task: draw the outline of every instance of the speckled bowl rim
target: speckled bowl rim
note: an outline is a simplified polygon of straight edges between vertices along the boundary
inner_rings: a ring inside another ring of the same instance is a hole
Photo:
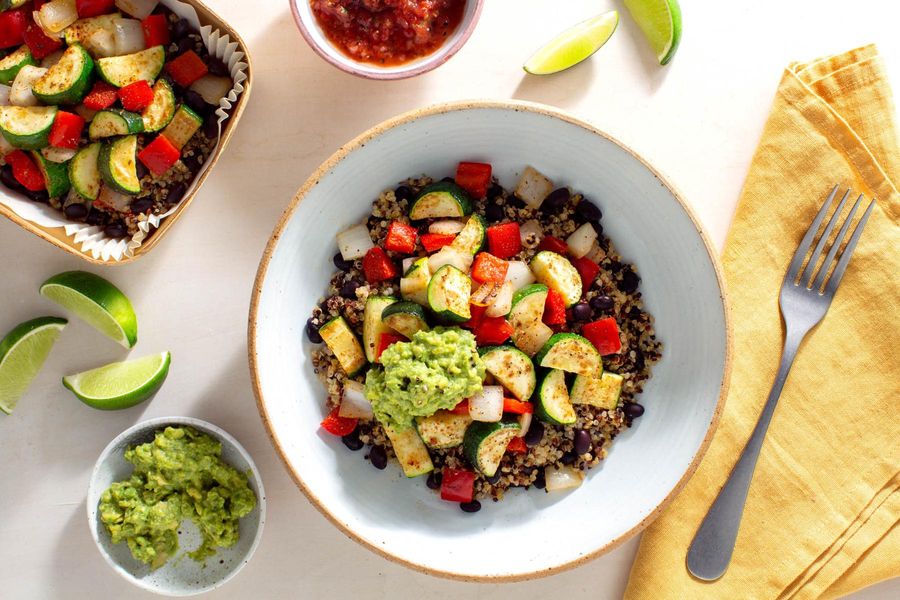
[[[266,519],[266,496],[259,470],[251,456],[238,440],[221,428],[204,420],[188,417],[171,416],[155,418],[140,422],[128,428],[113,439],[102,451],[92,470],[87,495],[88,499],[92,497],[100,470],[112,452],[116,451],[124,440],[139,432],[155,430],[167,425],[187,425],[213,436],[220,441],[231,445],[247,462],[258,490],[258,523],[256,535],[246,555],[221,579],[203,588],[183,593],[167,593],[135,577],[110,556],[100,541],[96,524],[96,512],[92,513],[92,507],[86,502],[87,521],[94,541],[100,553],[115,572],[134,585],[156,594],[171,597],[183,597],[199,595],[219,588],[236,576],[251,560],[260,543]]]
[[[531,580],[576,568],[616,548],[651,524],[675,498],[697,469],[712,440],[722,414],[731,378],[733,351],[733,325],[723,271],[715,247],[691,208],[677,188],[638,153],[617,139],[588,123],[555,108],[533,102],[517,101],[468,100],[439,104],[407,112],[378,124],[342,146],[316,169],[299,190],[277,223],[262,256],[252,292],[248,323],[248,355],[252,384],[261,418],[278,455],[297,486],[322,515],[347,536],[384,558],[425,574],[461,581],[499,583]],[[270,263],[279,239],[304,198],[319,181],[351,153],[387,131],[424,117],[473,109],[494,109],[529,112],[555,118],[593,133],[622,148],[649,170],[660,183],[668,189],[689,218],[702,241],[714,271],[719,288],[725,326],[726,346],[722,376],[717,401],[704,438],[684,474],[652,512],[628,531],[592,552],[554,567],[522,573],[494,575],[474,575],[443,570],[416,563],[391,553],[361,536],[334,517],[292,467],[270,421],[259,378],[256,334],[260,299]]]
[[[352,61],[359,67],[352,67],[335,59],[330,53],[319,44],[309,32],[309,26],[303,18],[297,8],[297,2],[308,2],[308,0],[288,0],[295,23],[302,36],[315,53],[330,64],[345,72],[359,77],[377,80],[397,80],[413,77],[430,71],[442,65],[455,55],[470,38],[480,18],[484,0],[465,0],[476,5],[470,23],[464,28],[456,41],[450,45],[446,53],[440,56],[436,56],[437,50],[420,64],[412,68],[388,72],[381,72],[374,68],[368,68],[364,62]],[[340,53],[339,49],[332,47],[335,52]]]

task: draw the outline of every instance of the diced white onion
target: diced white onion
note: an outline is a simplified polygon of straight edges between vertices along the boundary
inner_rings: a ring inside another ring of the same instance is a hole
[[[9,104],[17,106],[37,106],[39,102],[32,92],[33,85],[47,72],[48,69],[27,65],[20,69],[11,87],[9,98]]]
[[[233,88],[233,81],[228,77],[211,75],[207,74],[196,81],[189,88],[200,95],[207,104],[218,106],[220,102]]]
[[[6,155],[15,150],[15,148],[0,134],[0,164],[5,164],[5,161],[3,159]]]
[[[553,183],[545,176],[530,166],[525,168],[515,189],[515,195],[523,201],[530,208],[537,209],[553,189]]]
[[[570,489],[580,487],[584,478],[583,472],[570,466],[563,466],[558,469],[552,465],[545,468],[545,474],[546,490],[549,492]]]
[[[469,412],[470,416],[474,421],[489,422],[497,422],[502,419],[503,411],[503,388],[499,386],[484,386],[478,394],[469,399]]]
[[[138,19],[142,20],[150,15],[158,4],[158,0],[115,0],[115,4],[120,10]]]
[[[357,224],[337,234],[336,239],[342,256],[344,260],[353,260],[364,257],[366,252],[374,246],[367,228],[364,224]]]
[[[533,413],[522,413],[517,419],[520,426],[520,429],[516,437],[525,437],[529,431],[533,418]]]
[[[525,286],[535,282],[536,280],[528,265],[524,262],[520,261],[509,261],[505,281],[510,282],[514,292]]]
[[[0,106],[9,105],[9,101],[11,89],[11,87],[7,85],[0,84]]]
[[[40,65],[43,69],[44,68],[48,69],[58,63],[62,56],[63,56],[64,50],[58,50],[43,58]]]
[[[93,203],[110,208],[118,212],[127,212],[130,208],[132,197],[115,191],[105,185],[101,187],[98,197]]]
[[[90,36],[85,42],[85,46],[91,54],[98,58],[112,57],[117,55],[116,46],[116,38],[114,30],[106,29],[98,29],[90,35]]]
[[[461,232],[464,226],[462,222],[455,220],[445,219],[447,220],[439,220],[430,224],[428,229],[430,233],[444,235],[455,235]]]
[[[479,285],[473,292],[470,299],[472,303],[478,304],[484,306],[488,306],[492,304],[497,295],[500,291],[500,285],[493,282],[486,282]]]
[[[593,244],[597,239],[598,236],[596,231],[590,223],[584,223],[571,234],[566,240],[570,253],[573,257],[578,258],[586,256],[591,250]]]
[[[88,108],[83,104],[79,104],[74,108],[74,112],[83,118],[87,123],[91,122],[98,111],[93,110]]]
[[[499,286],[499,290],[495,295],[493,301],[488,307],[485,313],[487,317],[498,317],[506,315],[510,312],[512,306],[513,288],[511,282],[505,282]]]
[[[49,146],[42,149],[41,153],[48,161],[56,163],[63,163],[72,159],[77,152],[77,149],[60,148]]]
[[[523,247],[530,248],[536,248],[544,237],[543,230],[539,222],[535,218],[527,221],[520,226],[520,240]]]
[[[590,260],[596,264],[600,264],[606,256],[606,252],[602,248],[596,240],[592,245],[591,249],[586,256]]]
[[[542,322],[538,322],[532,327],[526,331],[515,335],[515,343],[518,348],[530,356],[534,356],[543,346],[553,334],[553,330]]]
[[[135,19],[119,18],[113,20],[114,28],[114,40],[115,54],[118,56],[140,52],[146,48],[145,39],[141,22]]]
[[[363,419],[371,419],[374,415],[371,404],[365,395],[365,386],[358,382],[351,380],[346,380],[343,387],[342,399],[339,411],[340,417]]]
[[[461,252],[449,246],[445,246],[437,252],[429,257],[428,263],[431,273],[435,273],[437,269],[445,265],[449,264],[457,268],[467,274],[473,262],[473,257],[467,252]]]
[[[401,264],[402,266],[402,273],[405,274],[416,260],[419,258],[414,256],[412,257],[407,257],[403,259]]]
[[[43,5],[39,11],[37,20],[42,28],[53,34],[57,34],[76,21],[78,17],[75,0],[53,0]]]

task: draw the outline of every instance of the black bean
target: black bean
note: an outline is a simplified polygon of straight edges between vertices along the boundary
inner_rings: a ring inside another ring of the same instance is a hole
[[[491,202],[486,205],[485,212],[485,218],[490,222],[495,222],[499,221],[504,218],[505,213],[503,207],[495,203]]]
[[[88,208],[85,204],[79,203],[74,203],[64,207],[64,213],[67,218],[74,220],[82,220],[88,215]]]
[[[564,453],[562,457],[560,458],[560,462],[564,465],[570,465],[574,463],[577,457],[577,456],[574,450],[571,450]]]
[[[494,485],[495,485],[499,482],[501,478],[501,474],[498,472],[493,475],[494,476],[488,477],[487,476],[486,480],[489,484]]]
[[[576,208],[576,214],[585,221],[596,221],[602,218],[602,213],[598,207],[588,200],[583,198],[578,204]]]
[[[12,167],[8,164],[0,168],[0,181],[5,186],[11,190],[25,193],[28,191],[15,179]]]
[[[231,76],[227,66],[222,61],[217,58],[211,58],[207,63],[209,74],[216,76],[222,77]]]
[[[645,358],[643,353],[640,349],[636,351],[636,356],[634,360],[634,365],[635,371],[639,372],[643,370],[645,366]]]
[[[218,139],[219,129],[217,119],[214,114],[212,114],[206,118],[202,127],[202,133],[207,139],[212,141]]]
[[[169,189],[165,199],[169,204],[175,204],[181,201],[187,190],[187,183],[183,182],[174,185]]]
[[[39,203],[46,203],[49,201],[49,197],[48,193],[44,190],[40,190],[36,191],[26,191],[26,194],[30,200]]]
[[[171,28],[172,39],[179,40],[186,37],[191,31],[191,27],[189,22],[185,19],[179,19]]]
[[[88,224],[97,226],[105,224],[108,220],[107,214],[99,210],[92,208],[86,217],[86,221]]]
[[[405,185],[400,185],[395,189],[394,193],[397,200],[409,200],[413,198],[413,193],[411,188]]]
[[[209,106],[200,94],[190,89],[184,93],[183,98],[184,103],[195,112],[202,113],[206,112]]]
[[[342,442],[349,450],[354,451],[358,451],[365,445],[359,437],[359,434],[357,430],[355,430],[349,434],[342,437]]]
[[[307,322],[305,328],[306,334],[310,342],[317,344],[322,342],[323,340],[319,332],[319,325],[315,323],[311,317]]]
[[[442,475],[440,471],[434,470],[427,476],[426,483],[427,487],[433,490],[437,490],[440,489],[442,482]]]
[[[625,293],[633,293],[638,287],[640,280],[639,276],[634,271],[628,268],[623,271],[621,280],[617,282],[618,289]]]
[[[356,299],[356,290],[360,287],[360,283],[354,280],[352,280],[343,284],[340,290],[340,295],[345,298],[353,300]]]
[[[460,507],[462,511],[469,513],[475,513],[481,510],[481,503],[477,500],[473,500],[470,502],[460,503]]]
[[[545,474],[544,469],[539,469],[535,480],[533,484],[537,489],[543,489],[546,487]]]
[[[525,203],[521,199],[514,195],[510,195],[506,200],[507,204],[513,208],[520,209],[525,208]]]
[[[189,156],[183,156],[182,161],[191,173],[198,173],[203,163],[203,157],[199,154],[195,152],[195,153]]]
[[[132,213],[137,214],[145,213],[152,209],[153,205],[153,198],[148,196],[148,197],[139,198],[132,201],[131,205],[131,209]]]
[[[544,425],[539,421],[533,419],[528,430],[528,431],[524,437],[524,441],[528,447],[534,447],[539,445],[543,439],[544,431]]]
[[[594,221],[590,221],[591,226],[593,227],[598,236],[602,236],[603,234],[603,227],[600,221],[596,220]]]
[[[335,267],[342,271],[348,271],[352,269],[353,265],[353,261],[345,260],[340,252],[339,252],[334,255],[333,260]]]
[[[570,199],[570,193],[568,188],[558,188],[552,192],[546,197],[541,205],[541,210],[548,214],[557,214]]]
[[[193,50],[195,46],[194,40],[189,37],[185,37],[177,41],[177,47],[176,54],[181,55],[189,50]]]
[[[441,181],[442,182],[446,183],[453,182],[455,183],[455,179],[452,177],[447,176],[447,177],[442,178]]]
[[[592,440],[590,434],[584,430],[576,430],[574,437],[574,449],[577,455],[579,456],[591,451],[592,447]]]
[[[504,190],[501,185],[495,184],[490,184],[492,185],[488,188],[487,195],[488,198],[495,198],[500,197],[504,194]]]
[[[125,225],[121,222],[114,222],[106,226],[104,233],[109,237],[114,238],[118,238],[123,237],[127,235],[127,229]]]
[[[369,455],[369,459],[373,467],[377,469],[382,470],[386,468],[388,459],[384,447],[376,445],[371,448]]]
[[[644,414],[644,408],[641,404],[635,403],[626,403],[623,408],[623,411],[626,417],[630,419],[638,418]]]
[[[632,306],[628,314],[629,317],[634,320],[638,320],[643,312],[636,306]]]
[[[593,315],[591,308],[587,303],[581,302],[572,307],[572,316],[575,321],[580,322],[586,322],[590,321]]]
[[[600,295],[602,296],[597,296],[591,299],[590,305],[594,310],[599,311],[608,311],[614,308],[614,302],[612,298],[605,295]]]

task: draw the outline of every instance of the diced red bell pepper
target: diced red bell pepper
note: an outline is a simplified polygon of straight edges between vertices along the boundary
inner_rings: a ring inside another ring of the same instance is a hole
[[[391,279],[398,275],[398,270],[396,266],[383,249],[377,246],[368,250],[363,259],[362,265],[366,280],[370,283],[375,283]]]
[[[340,406],[333,409],[321,423],[321,427],[329,433],[338,436],[343,436],[348,435],[356,429],[358,423],[358,419],[343,417],[339,415]]]
[[[396,343],[401,342],[408,342],[409,340],[404,335],[389,333],[381,333],[379,336],[376,352],[376,357],[375,362],[380,362],[381,355],[387,348]]]
[[[52,38],[46,35],[42,29],[31,19],[23,32],[23,39],[35,59],[40,60],[51,54],[63,46],[63,42],[58,38]]]
[[[615,318],[609,317],[583,325],[581,334],[593,344],[601,355],[606,355],[618,353],[621,348],[621,340],[619,334],[619,330]]]
[[[149,48],[160,45],[167,46],[171,40],[167,17],[162,14],[151,14],[141,22],[144,35],[146,47]]]
[[[566,323],[566,313],[565,302],[560,293],[553,289],[549,289],[545,303],[543,318],[543,322],[548,325],[561,325]]]
[[[197,80],[204,76],[208,73],[208,67],[198,55],[192,50],[188,50],[167,64],[166,69],[175,81],[182,87],[188,87]]]
[[[34,192],[46,189],[46,182],[42,173],[31,157],[21,150],[15,150],[5,156],[6,162],[11,165],[14,177],[20,184],[30,191]]]
[[[411,254],[415,252],[417,235],[416,228],[398,221],[393,221],[390,225],[387,232],[385,240],[385,249],[404,254]]]
[[[538,250],[541,251],[547,250],[565,256],[568,252],[568,246],[565,241],[562,240],[553,236],[545,236],[538,246]]]
[[[434,252],[445,246],[451,244],[454,240],[456,236],[451,234],[441,234],[427,233],[420,236],[420,239],[425,250],[430,253]]]
[[[578,272],[581,278],[583,287],[583,293],[587,293],[600,271],[600,267],[596,263],[585,257],[569,259]]]
[[[491,164],[471,162],[460,162],[457,168],[455,180],[458,185],[464,189],[475,198],[478,199],[485,197],[491,180],[492,169]]]
[[[108,108],[114,104],[118,97],[118,92],[117,88],[103,81],[97,81],[83,101],[86,108],[97,111]]]
[[[503,413],[520,414],[533,414],[534,410],[533,404],[530,402],[525,402],[510,398],[504,398],[503,403]]]
[[[485,317],[475,330],[476,340],[477,345],[481,346],[494,345],[500,345],[510,338],[514,330],[511,324],[508,323],[504,317]]]
[[[144,80],[139,80],[119,89],[117,93],[122,105],[126,110],[134,112],[141,112],[150,105],[154,97],[154,93],[149,83]]]
[[[524,438],[518,437],[514,437],[508,444],[506,448],[507,452],[514,454],[523,454],[527,453],[528,448]]]
[[[481,324],[484,318],[484,315],[487,309],[487,306],[473,303],[470,306],[470,319],[460,325],[461,327],[472,330],[476,330]]]
[[[452,409],[449,412],[460,415],[469,415],[469,403],[467,399],[461,401]]]
[[[487,230],[488,244],[490,253],[499,258],[506,259],[511,258],[521,251],[521,244],[519,224],[512,222],[490,227]]]
[[[114,12],[115,0],[75,0],[76,10],[80,18],[94,17]]]
[[[49,142],[51,146],[59,148],[77,149],[81,138],[81,134],[85,123],[84,119],[80,116],[76,114],[63,111],[58,111],[53,123],[49,136]]]
[[[444,468],[442,474],[442,480],[440,492],[442,500],[464,503],[472,501],[474,494],[474,489],[475,473],[469,470],[449,468]]]
[[[486,252],[480,252],[476,257],[473,265],[471,275],[474,280],[480,283],[490,282],[501,283],[504,281],[508,270],[509,264],[506,260],[500,259]]]
[[[139,152],[138,158],[154,175],[159,176],[164,174],[180,159],[180,150],[176,147],[163,135],[159,135],[156,139]]]
[[[4,48],[21,45],[24,41],[24,34],[29,22],[26,12],[21,8],[0,13],[0,48]]]

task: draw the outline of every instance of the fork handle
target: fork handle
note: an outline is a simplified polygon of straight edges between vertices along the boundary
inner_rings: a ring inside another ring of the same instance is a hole
[[[694,537],[687,555],[687,565],[690,572],[697,578],[711,581],[720,578],[725,572],[729,564],[734,548],[745,503],[755,467],[766,432],[800,344],[807,331],[796,332],[789,329],[786,336],[779,369],[766,403],[751,435],[728,479],[715,500]]]

